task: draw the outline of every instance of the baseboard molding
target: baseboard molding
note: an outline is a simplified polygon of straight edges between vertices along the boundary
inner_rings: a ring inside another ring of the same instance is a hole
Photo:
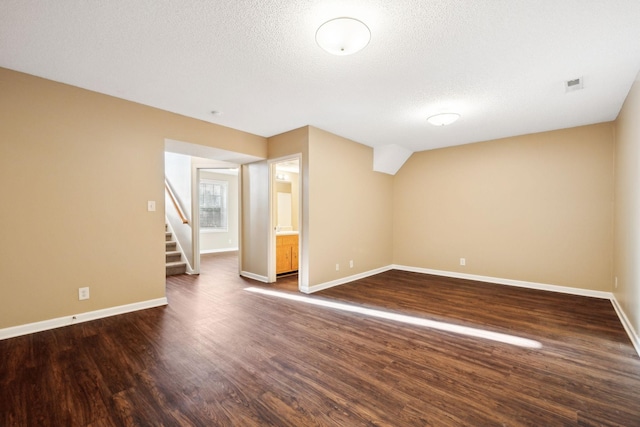
[[[6,339],[29,334],[85,322],[127,313],[166,305],[168,304],[167,297],[161,298],[103,309],[41,321],[12,327],[0,329],[0,340]]]
[[[430,269],[393,264],[388,266],[325,283],[309,287],[301,287],[299,291],[309,294],[384,272],[394,269],[404,271],[411,272],[478,281],[497,284],[532,289],[605,299],[610,300],[639,357],[640,355],[640,337],[633,327],[627,316],[615,297],[614,293],[608,292],[591,290],[517,280],[491,277],[471,274]]]
[[[640,355],[640,338],[615,297],[613,293],[609,292],[589,290],[555,285],[491,277],[469,274],[413,267],[398,265],[393,265],[392,268],[398,270],[456,278],[472,280],[498,284],[525,288],[548,291],[610,300],[639,357]]]
[[[611,301],[614,308],[620,320],[632,343],[639,357],[640,355],[640,337],[636,331],[619,303],[612,293]]]
[[[309,294],[333,287],[378,274],[391,270],[394,267],[390,266],[386,266],[380,268],[353,275],[316,285],[308,287],[301,287],[300,291],[304,293]]]
[[[268,277],[267,276],[263,276],[256,274],[244,271],[241,271],[240,276],[259,281],[265,283],[269,283]]]
[[[593,297],[603,299],[611,299],[612,295],[610,292],[606,292],[569,287],[540,283],[500,278],[470,274],[422,268],[399,265],[392,265],[393,269],[412,272],[464,279],[498,284],[525,288],[541,290],[582,296]]]
[[[239,248],[235,247],[237,248],[232,248],[214,249],[204,250],[200,250],[200,254],[206,254],[219,253],[230,252],[234,252],[239,250]]]

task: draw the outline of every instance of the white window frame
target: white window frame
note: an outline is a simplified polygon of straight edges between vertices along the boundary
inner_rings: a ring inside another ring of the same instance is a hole
[[[198,204],[199,226],[201,232],[211,233],[220,232],[228,232],[229,226],[229,208],[228,204],[229,200],[228,193],[229,181],[207,179],[201,178],[198,187]],[[202,192],[201,185],[203,184],[209,184],[218,185],[223,188],[221,214],[224,221],[224,227],[209,227],[205,226],[201,215],[202,203]]]

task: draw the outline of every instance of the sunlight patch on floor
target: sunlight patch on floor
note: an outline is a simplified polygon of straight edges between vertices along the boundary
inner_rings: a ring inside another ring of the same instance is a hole
[[[469,327],[412,316],[362,307],[344,303],[330,301],[299,295],[265,289],[253,287],[249,287],[244,290],[254,293],[271,296],[317,306],[325,307],[342,311],[360,314],[381,319],[385,319],[447,332],[504,343],[526,348],[538,349],[542,348],[542,344],[538,341],[528,339],[512,335],[489,331],[482,329]]]

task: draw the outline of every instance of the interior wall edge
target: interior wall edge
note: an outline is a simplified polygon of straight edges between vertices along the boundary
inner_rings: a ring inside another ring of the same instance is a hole
[[[246,271],[240,271],[240,276],[251,279],[259,281],[265,283],[269,283],[268,277],[260,275]]]
[[[472,280],[502,285],[562,293],[579,296],[583,296],[610,300],[617,315],[631,341],[639,357],[640,355],[640,337],[634,329],[626,314],[612,292],[599,291],[548,284],[509,279],[490,277],[477,275],[414,267],[399,265],[392,265],[393,269],[410,272],[435,275],[447,277]]]
[[[326,282],[311,286],[300,288],[300,291],[306,294],[309,294],[321,291],[326,289],[344,284],[368,277],[388,271],[393,269],[392,265],[386,266],[363,272],[353,275]]]
[[[104,318],[146,309],[164,306],[168,305],[168,299],[165,297],[145,301],[113,307],[72,315],[15,326],[0,329],[0,340],[6,339],[53,329]]]
[[[612,294],[611,299],[612,304],[620,320],[632,343],[639,357],[640,355],[640,337],[633,327],[633,326],[622,307],[615,296],[615,294]]]
[[[240,249],[238,247],[234,247],[232,248],[212,249],[204,250],[200,250],[200,254],[206,254],[221,253],[232,252],[236,252]]]
[[[600,291],[549,284],[502,278],[463,273],[400,265],[393,264],[393,268],[402,271],[413,272],[454,278],[471,280],[503,285],[555,292],[581,296],[591,297],[603,299],[611,299],[613,294],[610,292]]]

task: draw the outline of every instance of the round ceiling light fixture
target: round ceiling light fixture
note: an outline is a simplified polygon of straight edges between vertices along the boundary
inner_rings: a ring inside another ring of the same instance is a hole
[[[440,113],[427,118],[427,121],[431,124],[435,126],[444,126],[452,124],[460,118],[460,114],[454,113]]]
[[[321,25],[316,32],[316,41],[318,45],[326,51],[332,54],[342,56],[353,54],[361,50],[368,45],[371,35],[369,28],[362,22],[354,18],[342,17],[330,20]]]

